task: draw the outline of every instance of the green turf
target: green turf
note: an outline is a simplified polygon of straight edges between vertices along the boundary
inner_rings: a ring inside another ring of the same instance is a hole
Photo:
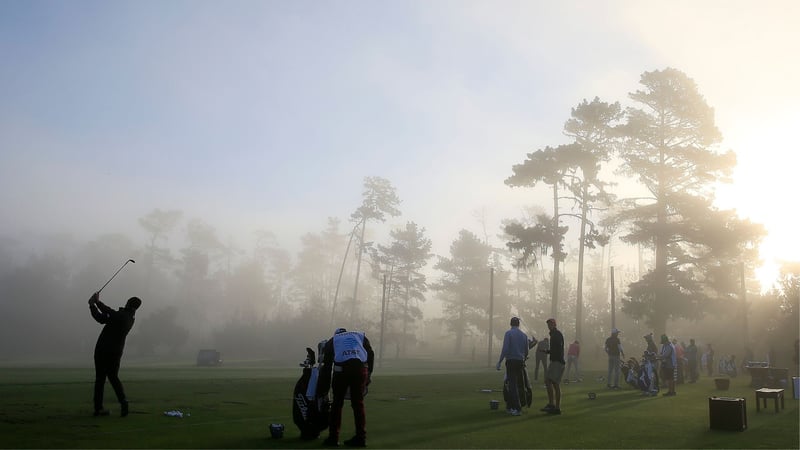
[[[481,391],[501,388],[502,373],[455,363],[445,366],[418,362],[376,371],[367,399],[368,445],[374,448],[800,448],[798,404],[787,391],[786,409],[776,414],[772,404],[757,414],[753,389],[748,386],[749,377],[734,378],[729,391],[717,391],[712,380],[704,377],[696,384],[679,384],[677,397],[645,398],[631,388],[610,392],[589,373],[584,382],[565,385],[561,416],[550,416],[537,411],[545,403],[546,393],[542,385],[534,385],[534,405],[519,417],[508,416],[503,410],[489,410],[490,399],[502,400],[502,393]],[[0,448],[320,448],[322,440],[302,441],[291,417],[291,394],[300,369],[264,363],[242,363],[220,368],[199,368],[186,365],[124,367],[121,374],[131,401],[131,416],[120,419],[110,386],[105,390],[111,417],[91,418],[92,368],[0,368]],[[716,395],[746,397],[749,428],[743,432],[709,430],[708,397]],[[342,429],[343,440],[353,434],[352,413],[346,404]],[[283,439],[270,439],[269,423],[283,423],[287,428]],[[192,415],[183,419],[164,416],[163,412],[176,409]],[[597,400],[588,400],[587,392],[597,392]]]

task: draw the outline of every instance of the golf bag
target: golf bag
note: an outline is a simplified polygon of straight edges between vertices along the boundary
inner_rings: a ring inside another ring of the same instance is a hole
[[[295,385],[293,399],[293,420],[300,430],[302,439],[315,439],[328,427],[329,421],[330,400],[327,395],[323,396],[317,396],[317,386],[319,375],[319,368],[317,364],[315,352],[310,348],[306,348],[307,354],[306,360],[299,365],[303,368],[302,375]],[[318,346],[319,356],[326,341],[322,341]]]
[[[532,389],[525,364],[523,364],[522,371],[522,378],[518,384],[517,391],[520,397],[521,406],[526,406],[530,408],[532,404]],[[504,376],[503,391],[503,395],[507,410],[511,408],[511,398],[510,385],[507,374]]]
[[[638,378],[640,371],[641,367],[639,363],[633,358],[629,358],[625,363],[620,362],[621,372],[623,377],[628,384],[635,388],[639,389]]]
[[[730,377],[737,377],[737,370],[734,358],[733,356],[729,357],[723,356],[720,360],[718,364],[718,371],[720,375],[726,375]]]
[[[645,351],[642,358],[635,380],[637,388],[643,391],[643,395],[655,396],[659,391],[659,386],[656,365],[657,357],[655,353],[649,351]]]

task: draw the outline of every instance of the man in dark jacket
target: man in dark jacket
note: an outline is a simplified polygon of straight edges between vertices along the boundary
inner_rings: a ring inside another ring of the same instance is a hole
[[[564,339],[563,335],[557,328],[556,321],[553,317],[546,321],[549,330],[550,342],[550,348],[547,352],[550,357],[548,369],[545,374],[545,380],[548,396],[548,404],[540,410],[551,414],[560,415],[561,394],[560,383],[565,369],[564,350]]]
[[[354,438],[344,441],[345,445],[356,447],[366,447],[366,414],[364,404],[364,397],[366,386],[370,384],[374,365],[374,353],[369,341],[363,332],[357,331],[348,331],[343,328],[338,328],[333,337],[326,342],[323,351],[323,362],[320,372],[320,379],[318,387],[318,394],[326,395],[330,385],[333,395],[333,399],[330,412],[329,433],[323,445],[338,447],[338,441],[345,398],[348,390],[353,411],[356,431]]]
[[[118,375],[126,338],[134,323],[136,310],[141,306],[141,300],[137,297],[131,297],[127,302],[125,307],[120,308],[116,311],[106,305],[99,300],[99,293],[94,293],[89,300],[89,306],[92,317],[99,323],[104,324],[96,344],[94,355],[95,366],[94,405],[94,416],[109,416],[109,411],[104,408],[103,401],[105,380],[107,377],[114,390],[121,407],[121,417],[128,416],[128,404],[123,387]]]

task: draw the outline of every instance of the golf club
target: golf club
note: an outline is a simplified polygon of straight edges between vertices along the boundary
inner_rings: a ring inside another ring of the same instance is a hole
[[[112,276],[97,292],[99,294],[116,276],[130,261],[130,263],[134,263],[136,262],[132,259],[128,259]]]

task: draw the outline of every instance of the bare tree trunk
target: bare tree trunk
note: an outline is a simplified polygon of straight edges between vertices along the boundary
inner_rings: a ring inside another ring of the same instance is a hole
[[[557,184],[553,184],[553,189],[554,212],[553,221],[553,238],[554,238],[552,251],[554,260],[553,267],[552,296],[551,317],[556,319],[558,308],[558,298],[559,276],[559,255],[556,254],[557,250],[556,249],[559,242],[557,239],[558,237],[559,215],[558,200],[558,191]]]
[[[586,226],[588,211],[586,200],[588,196],[588,185],[584,182],[583,191],[582,207],[581,216],[581,223],[579,249],[576,301],[576,340],[582,341],[581,337],[583,305],[583,282],[584,262],[586,230]]]
[[[351,231],[346,250],[343,259],[339,274],[334,297],[333,302],[331,309],[331,313],[330,326],[331,330],[334,326],[335,318],[335,314],[340,286],[343,273],[345,265],[349,252],[355,231],[357,227],[353,227],[355,228]]]
[[[356,273],[354,290],[352,307],[351,308],[351,320],[356,322],[357,304],[357,296],[359,284],[360,269],[361,265],[362,257],[364,249],[364,237],[366,225],[366,220],[364,218],[361,232],[360,241],[358,244],[359,251],[358,249],[357,269]]]

